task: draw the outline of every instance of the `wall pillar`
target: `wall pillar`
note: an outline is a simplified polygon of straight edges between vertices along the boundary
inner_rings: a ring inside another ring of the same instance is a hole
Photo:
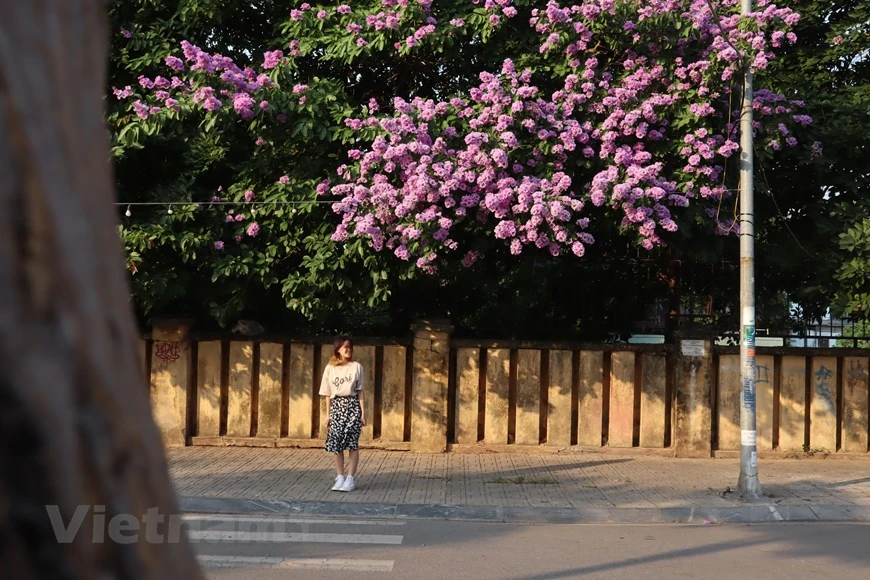
[[[411,413],[411,449],[415,451],[430,452],[444,452],[447,447],[447,417],[450,335],[453,328],[446,320],[416,322],[412,327],[414,344]]]
[[[707,458],[712,456],[712,343],[709,339],[681,336],[677,340],[674,430],[674,453],[676,457]]]
[[[190,388],[191,368],[191,346],[189,338],[190,322],[182,320],[165,320],[153,322],[152,333],[153,344],[151,355],[150,397],[153,416],[166,447],[180,447],[186,445],[187,436],[188,396]]]

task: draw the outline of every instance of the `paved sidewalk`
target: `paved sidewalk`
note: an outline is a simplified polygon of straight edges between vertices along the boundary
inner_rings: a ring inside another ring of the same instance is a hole
[[[409,452],[362,450],[356,490],[349,494],[329,491],[334,477],[332,458],[320,449],[284,449],[221,447],[188,447],[168,450],[170,469],[184,511],[251,513],[264,512],[395,517],[424,517],[502,521],[650,522],[849,521],[870,521],[870,461],[838,458],[774,459],[760,460],[759,475],[765,497],[756,501],[744,501],[733,492],[739,473],[738,459],[685,459],[575,451],[553,454],[511,453],[467,453],[421,454]]]

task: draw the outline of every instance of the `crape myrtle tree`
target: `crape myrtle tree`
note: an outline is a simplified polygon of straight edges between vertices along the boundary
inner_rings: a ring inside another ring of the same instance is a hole
[[[225,18],[229,32],[206,24],[178,43],[145,41],[136,49],[138,35],[166,34],[175,24],[150,25],[123,3],[113,9],[118,72],[109,96],[121,193],[124,200],[174,202],[174,206],[134,207],[122,228],[138,303],[145,313],[209,303],[211,315],[224,322],[239,314],[282,303],[302,319],[327,321],[338,312],[367,316],[389,298],[389,321],[402,314],[448,314],[471,328],[496,318],[514,324],[542,318],[563,333],[603,332],[621,316],[630,322],[658,289],[661,258],[681,246],[712,246],[714,254],[734,241],[739,102],[743,67],[762,75],[779,51],[796,42],[797,12],[760,0],[754,13],[743,18],[734,0],[650,1],[589,0],[580,2],[382,0],[350,4],[300,4],[280,10],[272,3],[256,18],[261,34],[232,32],[240,23]],[[798,97],[755,86],[755,135],[761,155],[793,150],[808,159],[819,146],[798,140],[811,121]]]

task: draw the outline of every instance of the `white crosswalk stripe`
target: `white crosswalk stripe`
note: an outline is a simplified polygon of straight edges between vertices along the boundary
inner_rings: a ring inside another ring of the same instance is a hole
[[[189,539],[198,546],[198,558],[202,567],[208,569],[232,568],[237,569],[295,569],[370,572],[392,572],[395,560],[349,557],[337,545],[397,546],[403,544],[404,536],[399,534],[367,533],[346,533],[354,528],[361,532],[367,527],[375,528],[405,526],[403,521],[370,519],[310,518],[275,516],[261,516],[205,514],[185,514],[183,518]],[[280,557],[271,549],[257,548],[259,544],[277,545],[299,542],[336,545],[319,555],[328,557],[308,558]],[[325,530],[341,525],[345,533],[334,533]],[[264,555],[250,555],[251,549],[264,552]],[[226,546],[238,543],[240,550]],[[245,555],[232,552],[249,552]]]
[[[292,518],[277,516],[243,516],[231,514],[214,515],[210,514],[184,514],[182,520],[189,523],[200,522],[245,522],[283,524],[332,525],[375,526],[405,526],[406,522],[402,521],[367,519],[369,520],[357,520],[326,518]]]
[[[251,532],[227,530],[201,530],[189,532],[190,541],[197,542],[203,541],[208,542],[301,542],[347,544],[382,544],[397,545],[402,543],[403,536],[399,535],[364,534],[353,534],[276,532],[256,531]]]
[[[372,572],[391,572],[395,561],[389,560],[335,559],[318,559],[266,557],[199,555],[198,559],[203,568],[241,568],[300,569],[334,570]]]

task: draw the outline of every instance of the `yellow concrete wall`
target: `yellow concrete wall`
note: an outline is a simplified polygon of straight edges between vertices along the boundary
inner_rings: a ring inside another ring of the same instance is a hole
[[[164,445],[168,447],[185,446],[187,436],[187,392],[190,387],[189,383],[191,360],[191,350],[187,328],[180,326],[168,326],[166,327],[155,327],[152,333],[153,341],[151,352],[150,398],[154,420],[161,434]]]
[[[455,438],[457,443],[466,444],[477,442],[478,433],[479,395],[480,386],[479,349],[475,348],[458,348],[456,359],[456,380],[457,388],[456,401]]]
[[[685,342],[681,344],[681,353],[677,358],[675,382],[674,409],[674,454],[678,457],[705,458],[710,457],[712,450],[712,374],[712,358],[710,354],[711,343],[706,339],[703,344],[703,351],[707,355],[686,354],[683,350]]]
[[[578,402],[578,432],[577,441],[579,446],[601,447],[602,439],[603,393],[603,351],[581,351],[580,356],[580,372]]]
[[[362,365],[364,377],[364,389],[363,402],[366,420],[366,424],[362,429],[360,436],[360,442],[369,442],[373,440],[374,406],[375,393],[376,347],[369,345],[354,347],[354,359]]]
[[[640,431],[639,446],[646,448],[664,448],[665,436],[666,390],[666,355],[657,353],[644,353],[642,361],[642,375],[640,417]]]
[[[198,360],[197,385],[198,407],[198,427],[197,432],[198,436],[211,437],[219,437],[221,402],[220,398],[222,346],[220,341],[203,341],[198,344]]]
[[[441,452],[447,449],[447,418],[450,359],[450,346],[449,339],[452,328],[449,324],[436,322],[423,322],[413,326],[414,344],[411,413],[411,450],[425,452]]]
[[[329,403],[326,397],[317,395],[320,412],[318,438],[325,440],[327,435],[327,422],[329,418]],[[317,379],[317,386],[315,393],[319,392],[320,384],[324,370],[332,356],[332,343],[321,344],[320,369]]]
[[[832,452],[836,451],[837,369],[837,360],[833,357],[813,357],[811,369],[811,404],[810,445],[811,449],[825,450]]]
[[[289,386],[288,437],[306,439],[312,437],[312,429],[313,403],[319,408],[320,401],[312,398],[314,385],[314,345],[308,344],[292,343],[290,349],[290,356],[288,374]]]
[[[806,358],[799,356],[783,356],[781,364],[780,391],[779,450],[794,451],[802,450],[805,442],[806,369]]]
[[[868,451],[868,385],[868,361],[866,357],[848,357],[844,359],[843,370],[843,402],[842,441],[843,451],[853,453],[863,453]]]
[[[391,442],[403,442],[405,417],[406,365],[407,349],[403,346],[384,346],[383,351],[383,379],[381,403],[381,440]]]
[[[319,386],[314,344],[289,344],[289,358],[284,361],[285,345],[276,343],[201,341],[197,346],[197,360],[191,360],[191,344],[183,332],[167,328],[153,335],[153,349],[144,340],[139,351],[150,369],[152,409],[166,446],[184,445],[188,436],[188,401],[196,401],[194,432],[206,441],[219,437],[223,419],[228,437],[250,438],[254,419],[256,436],[268,442],[285,434],[291,439],[325,438],[327,403],[314,393]],[[485,348],[486,370],[481,378],[480,347],[456,348],[454,427],[456,444],[477,444],[481,421],[478,410],[482,385],[486,412],[482,422],[483,444],[502,445],[509,443],[510,412],[515,412],[514,444],[530,446],[542,442],[541,396],[545,393],[546,445],[600,447],[602,439],[605,353],[599,350],[576,351],[523,346],[516,351],[516,385],[511,385],[510,348]],[[773,355],[759,355],[756,361],[757,441],[759,451],[772,449],[774,439],[785,452],[804,448],[807,381],[810,386],[810,447],[835,452],[839,434],[844,452],[863,453],[869,451],[868,357],[846,357],[783,355],[777,368]],[[403,443],[410,427],[412,449],[438,451],[446,447],[448,336],[442,331],[420,329],[411,357],[405,346],[382,346],[380,442]],[[666,354],[653,352],[614,351],[610,356],[608,446],[626,448],[633,445],[633,429],[639,423],[639,447],[661,449],[666,438]],[[715,369],[706,357],[687,359],[679,369],[674,411],[674,445],[687,444],[681,452],[704,457],[711,424],[707,402],[712,371],[717,373],[718,450],[740,449],[739,409],[741,388],[738,354],[721,354]],[[373,444],[375,378],[377,346],[358,345],[354,353],[365,369],[367,425],[360,441]],[[323,344],[319,354],[321,370],[331,355],[331,344]],[[842,418],[838,424],[837,381],[842,381]],[[225,408],[221,408],[221,380],[227,379]],[[412,398],[406,401],[407,375],[412,375]],[[251,409],[254,382],[258,385],[257,409]],[[779,402],[773,400],[776,380],[781,388]],[[778,432],[774,433],[774,413],[778,402]],[[192,364],[196,364],[195,383],[189,385]],[[320,431],[313,434],[313,417],[320,421]],[[576,432],[571,433],[573,414],[577,414]],[[639,385],[635,385],[637,364],[641,368]],[[406,367],[410,357],[415,362],[410,372]],[[514,392],[515,409],[511,408],[510,394]],[[805,375],[808,359],[812,374]],[[639,396],[639,417],[634,405]],[[406,426],[406,411],[412,418]]]
[[[249,437],[251,433],[252,415],[252,382],[253,360],[253,342],[230,342],[229,359],[228,392],[227,421],[227,435],[231,437]]]
[[[740,433],[740,406],[742,389],[741,378],[740,356],[729,354],[719,356],[717,405],[718,417],[718,450],[739,450],[741,446]]]
[[[257,437],[279,437],[281,433],[281,416],[283,372],[283,345],[276,343],[262,343],[260,347],[259,359],[257,433]]]
[[[773,446],[774,380],[774,356],[760,355],[756,357],[756,435],[757,439],[756,446],[759,451],[771,450]]]
[[[486,393],[485,442],[492,444],[507,444],[508,440],[510,351],[506,349],[487,349]]]
[[[518,351],[517,366],[517,389],[515,443],[522,445],[536,445],[540,443],[540,430],[541,350],[521,349]]]
[[[609,447],[632,447],[633,441],[634,408],[635,352],[612,352],[611,359],[608,441]]]
[[[572,396],[573,353],[569,350],[550,350],[549,355],[549,378],[547,408],[547,445],[566,446],[571,444]]]

